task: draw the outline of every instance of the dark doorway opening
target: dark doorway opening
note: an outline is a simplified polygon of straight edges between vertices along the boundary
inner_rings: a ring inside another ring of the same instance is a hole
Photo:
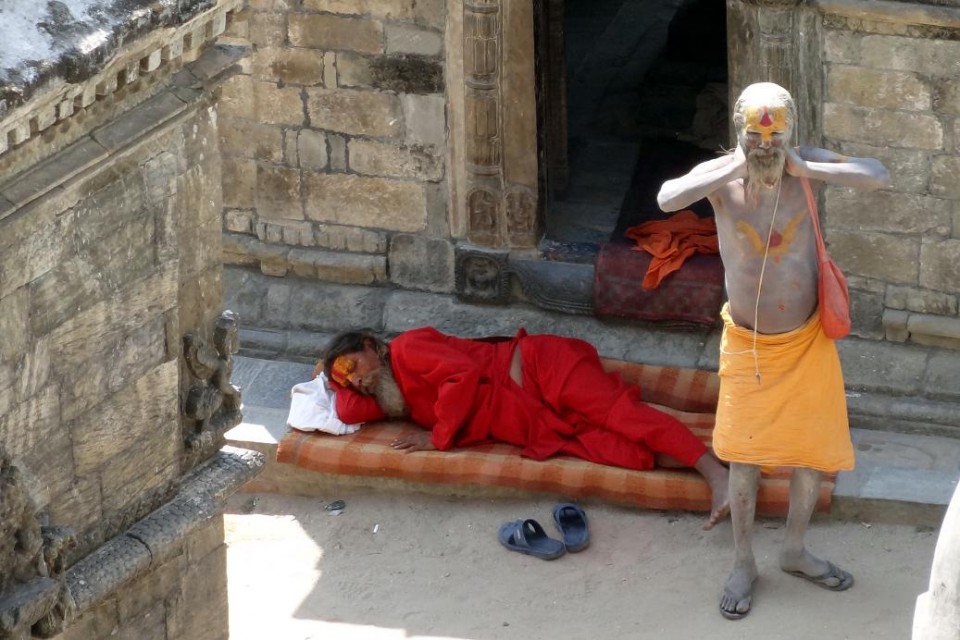
[[[547,258],[590,260],[600,243],[623,240],[623,230],[646,220],[666,218],[656,204],[656,194],[664,179],[682,174],[701,161],[717,155],[728,143],[727,55],[725,3],[714,0],[540,0],[538,29],[541,179],[546,234],[541,249]],[[700,215],[713,215],[704,200],[694,207]]]

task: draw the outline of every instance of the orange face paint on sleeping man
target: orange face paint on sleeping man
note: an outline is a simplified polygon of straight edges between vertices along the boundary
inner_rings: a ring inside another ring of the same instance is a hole
[[[331,367],[331,376],[332,380],[341,386],[346,387],[350,386],[349,378],[356,368],[356,362],[342,355],[335,359]]]

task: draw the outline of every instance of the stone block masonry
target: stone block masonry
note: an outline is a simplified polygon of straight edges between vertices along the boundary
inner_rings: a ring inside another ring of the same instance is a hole
[[[848,155],[877,157],[891,170],[891,188],[867,194],[839,188],[828,188],[825,197],[825,235],[833,255],[854,278],[852,292],[855,308],[863,309],[862,335],[955,348],[960,329],[956,295],[960,274],[956,266],[960,256],[955,246],[960,195],[955,135],[960,111],[956,78],[960,72],[960,11],[930,12],[931,26],[905,25],[894,2],[881,7],[856,2],[860,14],[847,18],[842,7],[833,15],[826,9],[823,26],[823,134],[826,145]]]
[[[174,639],[227,637],[226,598],[221,502],[262,467],[263,459],[249,451],[220,452],[215,426],[194,423],[226,415],[217,406],[201,417],[189,411],[198,394],[210,399],[216,383],[222,407],[235,402],[222,346],[230,328],[222,314],[223,172],[214,91],[236,60],[228,48],[211,48],[189,65],[173,64],[180,48],[197,49],[178,29],[164,33],[181,40],[161,45],[153,33],[157,56],[150,81],[116,90],[104,102],[96,100],[2,155],[0,193],[9,206],[0,215],[0,481],[0,510],[5,540],[18,543],[0,547],[0,638],[84,638],[132,637]],[[31,574],[10,571],[11,560],[37,554]],[[53,91],[83,92],[83,87],[57,87]],[[40,107],[50,97],[38,95]]]
[[[342,283],[395,284],[428,290],[451,291],[452,263],[442,256],[451,256],[453,245],[445,215],[437,215],[438,193],[446,193],[446,125],[443,60],[444,54],[445,3],[439,0],[307,0],[301,3],[253,2],[238,17],[245,27],[235,35],[248,37],[253,50],[243,72],[224,84],[221,94],[221,149],[224,157],[225,261],[229,264],[258,267],[264,275],[301,277]],[[427,264],[427,248],[435,252],[429,275],[412,273],[417,263]],[[420,234],[422,241],[398,240],[397,250],[389,249],[399,234]]]

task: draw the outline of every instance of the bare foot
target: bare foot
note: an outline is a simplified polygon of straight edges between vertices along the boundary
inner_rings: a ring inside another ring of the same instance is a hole
[[[757,576],[756,569],[750,570],[746,568],[735,568],[728,578],[723,590],[719,606],[722,616],[733,621],[744,617],[750,612],[752,601],[752,589]]]
[[[707,482],[711,491],[711,515],[703,526],[704,531],[712,528],[720,521],[729,516],[730,511],[729,494],[729,470],[724,466],[710,453],[705,453],[697,462],[695,466]]]
[[[707,522],[701,527],[705,530],[710,530],[719,522],[727,518],[730,514],[730,505],[726,482],[721,489],[712,489],[712,506],[711,513]]]

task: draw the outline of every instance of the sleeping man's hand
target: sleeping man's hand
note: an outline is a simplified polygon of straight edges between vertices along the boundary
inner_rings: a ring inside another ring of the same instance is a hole
[[[436,448],[433,444],[431,438],[431,433],[427,431],[421,431],[401,436],[392,442],[391,446],[395,449],[405,450],[407,453],[415,451],[426,450],[435,450]]]

